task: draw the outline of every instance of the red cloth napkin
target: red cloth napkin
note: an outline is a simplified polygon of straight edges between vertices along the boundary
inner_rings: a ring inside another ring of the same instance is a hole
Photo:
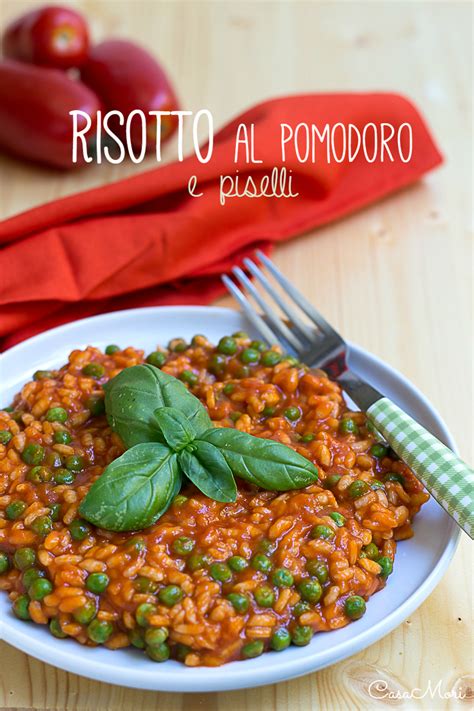
[[[261,103],[233,120],[216,134],[213,157],[208,164],[200,164],[194,156],[109,185],[61,199],[6,220],[0,224],[0,337],[4,348],[55,325],[86,316],[117,309],[148,305],[207,303],[223,291],[218,275],[253,251],[341,217],[416,180],[443,160],[420,114],[408,99],[394,94],[374,93],[370,94],[319,94],[287,97]],[[218,200],[220,175],[234,175],[238,169],[241,185],[250,173],[257,179],[280,165],[280,123],[285,122],[294,126],[302,122],[319,126],[351,123],[362,129],[365,124],[387,122],[397,127],[407,121],[413,128],[413,156],[408,164],[400,160],[368,163],[360,153],[354,163],[326,163],[324,150],[319,145],[316,163],[299,163],[290,146],[285,167],[293,172],[293,192],[299,192],[298,198],[232,198],[223,207]],[[236,128],[239,123],[255,124],[256,156],[263,161],[260,165],[234,164]],[[191,175],[197,175],[200,198],[190,196],[186,186]]]

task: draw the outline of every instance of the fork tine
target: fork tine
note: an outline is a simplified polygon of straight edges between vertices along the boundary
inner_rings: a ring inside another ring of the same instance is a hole
[[[339,335],[305,297],[294,286],[280,271],[266,255],[260,249],[255,251],[260,260],[268,269],[280,285],[294,301],[318,327],[321,331],[327,335],[331,335],[340,341],[342,340]]]
[[[241,306],[248,318],[265,340],[271,345],[280,343],[278,338],[262,318],[255,310],[251,304],[242,292],[227,275],[222,275],[221,279],[228,290],[230,291]]]
[[[234,267],[232,271],[235,277],[237,278],[241,285],[245,287],[261,308],[267,317],[274,330],[298,352],[303,350],[304,346],[296,337],[285,324],[275,313],[262,297],[242,269],[238,267]]]
[[[243,261],[245,265],[252,274],[261,284],[267,292],[275,301],[291,322],[294,330],[299,333],[300,337],[306,338],[310,343],[314,340],[315,336],[314,330],[302,321],[293,308],[283,299],[256,264],[250,258],[245,258]]]

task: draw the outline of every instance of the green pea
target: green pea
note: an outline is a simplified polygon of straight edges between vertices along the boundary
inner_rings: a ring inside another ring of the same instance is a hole
[[[33,467],[28,471],[26,475],[26,479],[31,482],[38,483],[50,480],[51,476],[51,472],[45,467],[37,465]]]
[[[155,605],[148,603],[141,603],[137,608],[135,612],[135,617],[138,624],[143,627],[147,627],[149,625],[148,618],[157,613],[157,609]]]
[[[74,620],[83,625],[87,625],[96,617],[97,613],[97,608],[96,604],[94,600],[88,599],[83,606],[73,612]]]
[[[226,563],[215,563],[210,566],[210,574],[212,578],[216,581],[225,583],[230,581],[232,578],[232,571]]]
[[[247,364],[254,364],[259,362],[260,358],[260,352],[253,348],[245,348],[240,354],[240,359],[242,363]]]
[[[169,635],[168,630],[164,627],[157,627],[155,628],[151,627],[146,630],[144,639],[147,645],[154,646],[159,645],[166,641]]]
[[[230,602],[236,611],[240,613],[243,613],[247,612],[249,605],[249,601],[246,595],[238,593],[231,593],[227,595],[227,598]]]
[[[275,412],[276,412],[276,408],[272,406],[267,406],[263,408],[262,415],[265,417],[270,417],[274,416]]]
[[[19,619],[27,621],[31,619],[28,608],[30,600],[27,595],[21,595],[12,603],[12,608],[14,613]]]
[[[241,652],[243,657],[248,659],[258,657],[263,653],[264,649],[264,645],[263,641],[259,640],[255,640],[251,642],[246,644],[242,648]]]
[[[51,633],[54,637],[62,639],[67,637],[67,634],[63,632],[63,631],[60,625],[58,618],[52,618],[50,621],[49,625],[49,629]]]
[[[168,644],[164,643],[157,645],[150,645],[146,647],[146,652],[148,656],[152,661],[159,662],[163,662],[168,660],[170,656],[170,649]]]
[[[254,569],[264,573],[268,573],[272,567],[272,563],[270,559],[266,555],[262,554],[255,554],[251,560],[251,565]]]
[[[329,513],[329,515],[334,522],[335,522],[338,527],[342,527],[344,525],[345,521],[346,520],[344,516],[338,512],[333,512]]]
[[[375,443],[370,449],[370,454],[373,456],[377,458],[382,458],[386,456],[388,451],[388,448],[384,445],[379,443]]]
[[[329,572],[327,564],[322,561],[316,560],[307,561],[305,568],[306,567],[307,572],[313,577],[316,577],[321,584],[326,583],[329,577]]]
[[[33,378],[36,381],[48,379],[53,379],[54,375],[53,371],[49,370],[39,370],[34,373]]]
[[[143,593],[152,593],[156,592],[158,586],[156,582],[144,576],[138,576],[134,581],[134,587],[138,592]]]
[[[134,552],[140,553],[140,552],[144,551],[146,547],[146,543],[145,539],[141,536],[133,536],[125,542],[125,546],[130,550],[130,549]]]
[[[232,421],[235,422],[239,420],[243,413],[242,413],[238,411],[233,411],[235,412],[231,412],[229,416]]]
[[[349,418],[344,418],[340,423],[339,427],[339,431],[343,434],[358,434],[359,429],[355,421]]]
[[[385,579],[392,573],[393,569],[393,562],[388,556],[383,556],[377,559],[377,563],[381,566],[382,570],[380,576]]]
[[[330,540],[335,536],[333,529],[328,526],[324,525],[315,525],[311,531],[311,538],[315,539]]]
[[[45,460],[45,464],[49,467],[54,469],[57,468],[62,467],[62,458],[60,454],[54,451],[49,451],[46,456]]]
[[[201,334],[196,334],[192,337],[191,341],[191,345],[194,346],[201,346],[206,345],[208,341],[207,340],[206,336],[205,336]]]
[[[86,401],[86,406],[90,413],[92,417],[97,417],[105,413],[105,403],[104,398],[100,395],[91,395]]]
[[[172,546],[173,551],[177,554],[183,556],[187,555],[193,551],[195,543],[191,538],[185,536],[181,536],[173,541]]]
[[[48,595],[53,591],[53,584],[48,580],[44,578],[36,578],[31,585],[28,590],[28,594],[32,600],[41,600]]]
[[[69,525],[69,531],[73,540],[80,541],[84,540],[90,533],[91,529],[88,523],[81,519],[74,519]]]
[[[230,558],[227,562],[231,570],[235,572],[240,572],[246,569],[249,565],[247,560],[241,556],[235,555]]]
[[[6,506],[5,511],[6,518],[10,520],[15,520],[21,516],[27,508],[27,504],[22,501],[14,501]]]
[[[46,420],[50,422],[56,422],[64,424],[68,418],[68,411],[61,407],[56,407],[48,410],[46,414]]]
[[[181,380],[186,383],[191,387],[193,387],[197,384],[198,380],[199,379],[197,374],[190,370],[185,370],[181,372],[180,377]]]
[[[25,589],[28,590],[34,581],[45,576],[44,572],[35,568],[29,568],[24,571],[21,577],[22,579],[22,583]]]
[[[36,554],[33,549],[28,547],[24,547],[16,550],[13,557],[13,561],[16,568],[22,571],[34,566],[36,559]]]
[[[67,485],[73,483],[75,479],[75,473],[64,468],[60,468],[54,472],[54,482],[58,485]]]
[[[305,646],[309,644],[311,640],[313,635],[313,629],[309,626],[297,626],[293,631],[291,636],[293,644],[297,646]]]
[[[293,421],[297,421],[301,416],[301,412],[300,408],[295,406],[291,406],[284,410],[284,415],[288,420]]]
[[[173,502],[173,506],[181,507],[182,506],[188,501],[188,497],[184,496],[184,495],[179,494],[174,498]]]
[[[272,588],[266,585],[262,585],[258,587],[252,592],[257,603],[261,607],[272,607],[274,603],[275,596]]]
[[[281,651],[285,649],[290,645],[291,641],[291,637],[290,633],[286,628],[282,627],[277,629],[272,635],[270,639],[270,647],[275,651]]]
[[[223,389],[223,393],[226,395],[228,395],[232,394],[235,389],[235,385],[232,383],[226,383]]]
[[[180,352],[184,352],[188,347],[187,343],[186,342],[183,338],[175,338],[170,341],[168,345],[169,350],[179,353]]]
[[[365,549],[363,549],[366,555],[366,557],[372,560],[376,560],[380,555],[378,548],[378,547],[372,542],[363,548]]]
[[[0,575],[4,574],[6,572],[10,569],[10,564],[9,559],[6,553],[0,552]]]
[[[50,513],[49,515],[52,521],[55,522],[59,520],[60,519],[61,509],[61,504],[57,503],[56,503],[49,505],[49,509]]]
[[[252,340],[250,344],[250,348],[254,349],[262,353],[267,349],[267,344],[260,340]]]
[[[345,602],[344,607],[345,614],[349,617],[354,620],[360,619],[364,614],[366,610],[366,605],[365,600],[361,597],[357,595],[354,595],[347,598]]]
[[[277,544],[275,542],[265,538],[258,543],[258,550],[266,555],[270,555],[275,552],[277,548]]]
[[[247,332],[243,331],[238,331],[232,334],[232,336],[233,338],[245,340],[249,340],[249,336]]]
[[[281,354],[273,350],[269,350],[262,353],[261,360],[262,365],[266,367],[273,367],[278,364],[281,360]]]
[[[312,433],[307,433],[301,437],[301,442],[308,443],[314,440],[315,439],[315,435]]]
[[[105,354],[108,355],[112,355],[120,351],[121,350],[119,346],[114,344],[112,344],[105,347]]]
[[[44,458],[45,454],[45,450],[41,445],[34,443],[29,443],[24,449],[22,453],[22,459],[26,464],[33,465],[37,465],[41,464]]]
[[[299,617],[303,614],[311,610],[311,608],[308,602],[303,601],[299,601],[294,605],[293,610],[295,617]]]
[[[98,644],[101,644],[107,641],[113,632],[113,625],[108,621],[95,619],[90,622],[87,628],[88,637],[94,642]]]
[[[395,472],[389,472],[384,476],[384,480],[390,482],[397,482],[404,486],[405,482],[404,476],[399,473]]]
[[[171,607],[183,599],[184,594],[182,590],[179,586],[175,585],[169,585],[159,591],[158,597],[161,603],[168,607]]]
[[[84,470],[84,461],[82,457],[78,455],[70,455],[66,460],[65,464],[66,468],[70,471],[77,472]]]
[[[322,595],[322,589],[321,585],[317,579],[313,578],[303,579],[297,586],[302,599],[312,604],[316,604],[320,599]]]
[[[218,344],[217,349],[222,354],[230,356],[235,354],[238,350],[238,346],[234,338],[226,336],[226,337],[221,338]]]
[[[299,362],[297,358],[293,356],[289,355],[287,356],[285,356],[284,361],[288,363],[291,366],[298,366],[299,364]]]
[[[279,568],[274,571],[272,578],[273,584],[278,587],[282,587],[284,588],[293,586],[294,578],[291,572],[286,568]]]
[[[333,474],[326,477],[323,482],[323,487],[326,489],[333,489],[337,484],[341,478],[341,475],[337,474]]]
[[[105,369],[103,365],[98,363],[89,363],[82,368],[82,374],[88,377],[94,378],[95,379],[99,379],[103,377],[105,373]]]
[[[350,484],[347,490],[349,496],[354,499],[358,498],[362,496],[367,493],[370,489],[369,485],[363,480],[356,480]]]
[[[147,356],[146,361],[147,363],[152,365],[158,368],[160,368],[166,363],[167,357],[166,353],[159,351],[154,351]]]
[[[0,430],[0,444],[5,445],[9,443],[12,438],[12,434],[7,430]]]
[[[31,524],[31,529],[38,535],[44,538],[53,530],[53,522],[49,516],[44,515],[39,517],[35,518]]]
[[[187,567],[193,572],[202,569],[206,568],[211,562],[211,558],[207,554],[199,553],[194,553],[190,555],[186,562]]]
[[[128,632],[128,637],[131,644],[135,647],[139,649],[145,649],[145,644],[142,633],[138,628],[134,628]]]
[[[236,376],[237,378],[242,379],[248,378],[250,375],[250,370],[248,366],[244,365],[237,371]]]
[[[95,572],[97,573],[90,573],[86,580],[86,588],[93,593],[100,594],[104,592],[107,588],[109,584],[109,578],[107,574],[103,573]]]
[[[180,643],[179,643],[175,645],[174,650],[175,658],[179,661],[184,662],[187,655],[192,652],[192,649],[187,645]]]
[[[208,367],[210,372],[216,376],[219,376],[223,374],[226,364],[226,357],[222,354],[216,353],[211,356]]]
[[[380,481],[376,479],[375,479],[371,482],[370,487],[373,490],[383,490],[384,488],[384,484]]]

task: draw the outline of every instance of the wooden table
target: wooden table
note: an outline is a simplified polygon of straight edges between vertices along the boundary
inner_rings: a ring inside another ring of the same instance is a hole
[[[154,50],[171,71],[187,109],[209,107],[219,124],[257,100],[287,93],[326,90],[395,90],[411,96],[423,110],[447,158],[445,166],[419,184],[335,225],[311,233],[279,248],[274,258],[345,335],[389,362],[418,384],[446,419],[465,458],[472,461],[470,420],[472,396],[470,336],[472,332],[472,244],[468,221],[468,206],[471,202],[469,77],[470,6],[467,2],[265,3],[115,1],[85,0],[75,4],[89,14],[96,39],[109,34],[133,37]],[[388,707],[426,709],[467,708],[474,695],[470,625],[472,618],[472,548],[464,535],[450,568],[440,585],[418,611],[395,631],[360,654],[330,668],[287,683],[234,693],[181,695],[141,692],[90,681],[48,666],[4,644],[0,644],[0,707],[15,708],[86,710],[144,709],[177,710],[252,710],[367,709]],[[132,164],[97,166],[81,172],[61,175],[4,158],[0,162],[0,215],[4,217],[40,203],[144,169]],[[391,690],[409,691],[442,681],[442,690],[463,689],[468,695],[463,702],[427,696],[420,700],[387,700],[378,704],[367,696],[371,679],[386,679]],[[2,22],[34,4],[21,0],[1,0]],[[169,160],[175,156],[175,144],[166,148]],[[229,298],[218,302],[230,306]]]

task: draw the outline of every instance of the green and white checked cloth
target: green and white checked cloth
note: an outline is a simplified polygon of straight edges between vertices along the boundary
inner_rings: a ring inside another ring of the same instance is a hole
[[[398,455],[412,470],[438,502],[454,519],[470,537],[474,538],[474,471],[435,437],[387,398],[382,398],[373,404],[367,411],[368,417]]]

